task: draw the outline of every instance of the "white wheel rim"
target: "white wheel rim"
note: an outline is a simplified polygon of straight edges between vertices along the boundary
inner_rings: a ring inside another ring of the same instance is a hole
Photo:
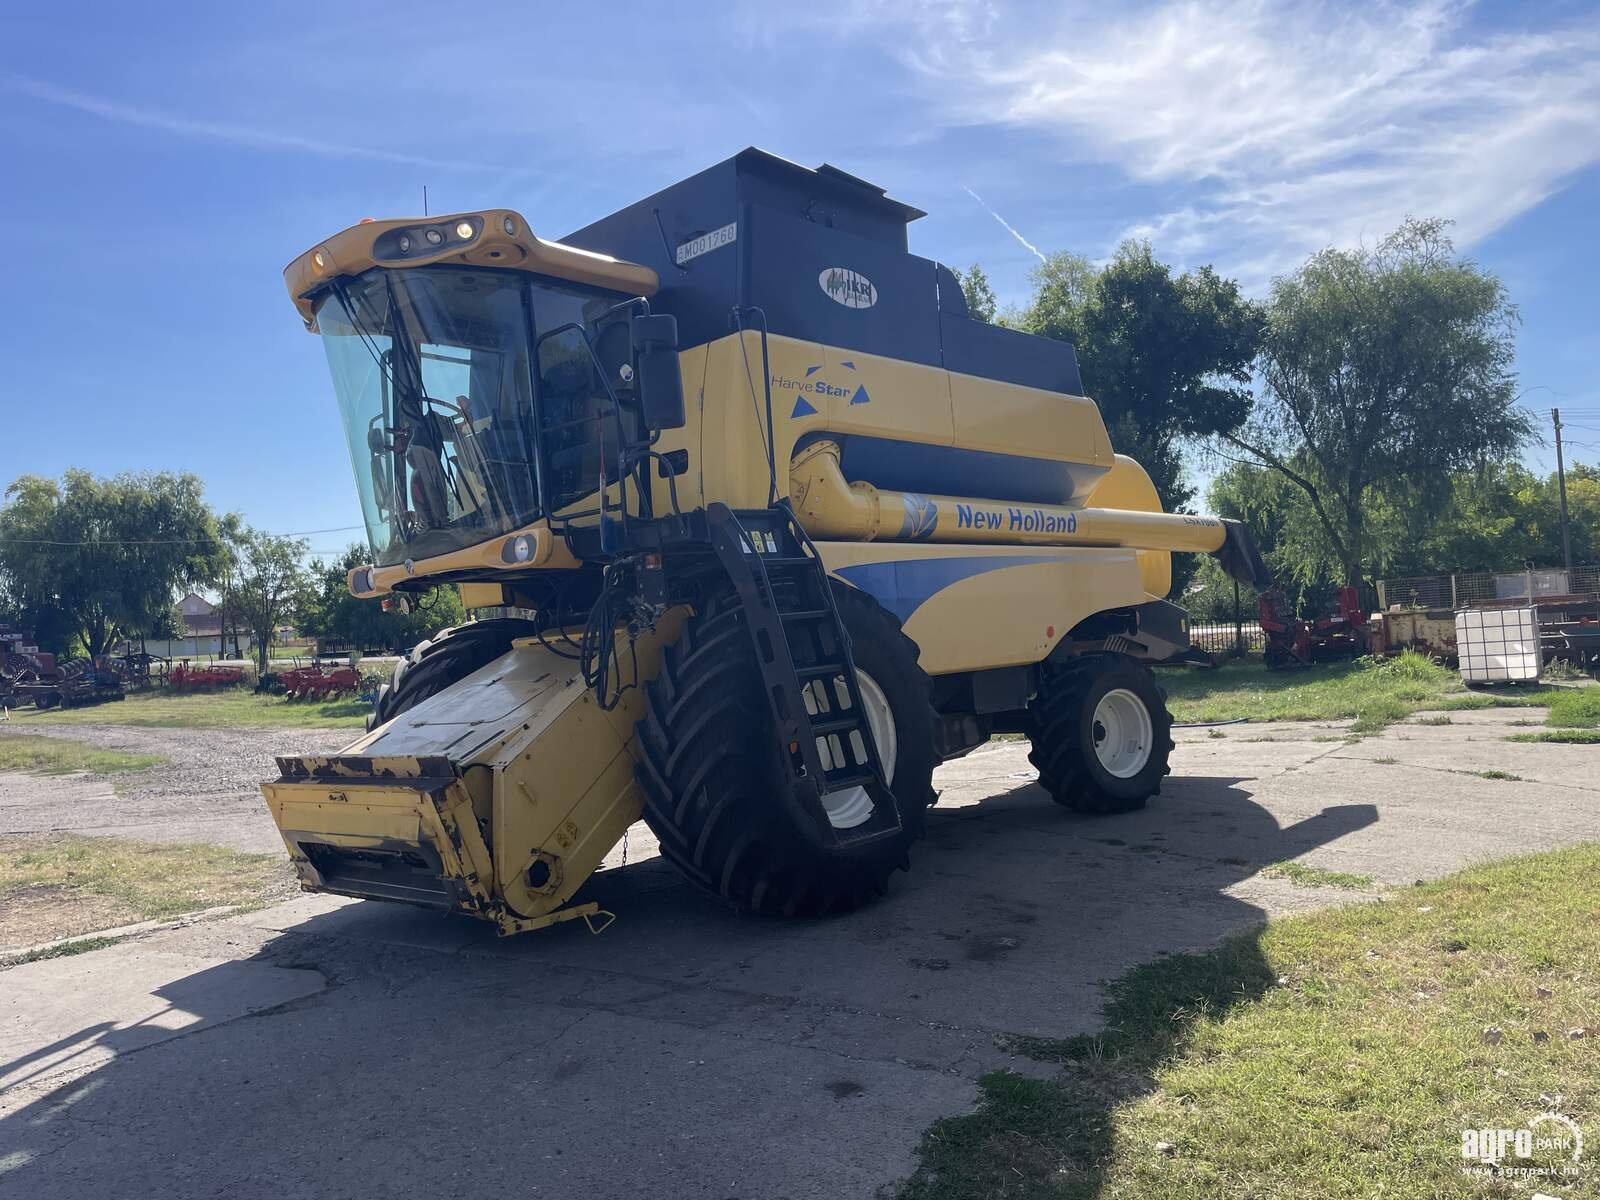
[[[1126,689],[1113,689],[1100,699],[1094,710],[1092,732],[1095,753],[1102,767],[1115,778],[1129,778],[1138,774],[1150,760],[1153,741],[1153,724],[1146,704],[1134,693]]]
[[[866,712],[867,721],[876,745],[885,780],[892,784],[897,757],[897,733],[890,706],[882,689],[867,672],[857,669],[856,679]],[[822,803],[831,826],[838,829],[850,829],[865,823],[873,815],[874,803],[864,787],[857,785],[825,794]],[[830,770],[835,768],[834,753],[827,737],[819,737],[816,743],[824,769]],[[849,708],[848,690],[841,675],[831,681],[840,710]],[[817,708],[812,689],[825,686],[821,680],[806,687],[805,695],[808,711],[815,716]]]

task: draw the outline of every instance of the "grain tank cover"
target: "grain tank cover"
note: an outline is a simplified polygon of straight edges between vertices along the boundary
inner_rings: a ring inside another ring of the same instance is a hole
[[[884,189],[825,163],[814,171],[753,147],[561,239],[563,243],[654,268],[662,284],[652,306],[677,317],[683,347],[701,344],[729,334],[734,307],[758,306],[765,312],[770,332],[823,344],[1071,394],[1083,392],[1071,346],[971,320],[958,282],[948,268],[907,251],[907,224],[926,214],[887,195]]]

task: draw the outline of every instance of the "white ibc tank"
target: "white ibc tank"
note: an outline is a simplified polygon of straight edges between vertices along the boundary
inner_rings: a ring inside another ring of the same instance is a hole
[[[1530,607],[1467,609],[1456,613],[1456,635],[1460,672],[1466,683],[1538,681],[1542,670],[1537,607]]]

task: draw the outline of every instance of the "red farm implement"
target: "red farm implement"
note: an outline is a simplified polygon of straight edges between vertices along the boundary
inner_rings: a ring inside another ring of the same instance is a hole
[[[358,672],[350,666],[328,667],[314,665],[294,668],[281,672],[279,680],[289,699],[319,700],[345,695],[355,695],[360,689],[361,681]]]
[[[226,666],[195,666],[187,660],[182,660],[168,672],[167,683],[176,691],[201,691],[240,684],[244,678],[243,668]]]
[[[1340,587],[1336,610],[1309,620],[1296,617],[1281,589],[1273,587],[1259,596],[1259,621],[1265,637],[1264,659],[1268,668],[1284,668],[1359,656],[1368,652],[1368,622],[1355,587]]]

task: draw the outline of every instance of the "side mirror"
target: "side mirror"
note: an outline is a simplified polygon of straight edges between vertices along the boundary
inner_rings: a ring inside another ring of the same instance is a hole
[[[635,317],[632,322],[633,344],[638,392],[644,423],[651,431],[681,428],[687,423],[679,360],[676,318],[666,313]]]

